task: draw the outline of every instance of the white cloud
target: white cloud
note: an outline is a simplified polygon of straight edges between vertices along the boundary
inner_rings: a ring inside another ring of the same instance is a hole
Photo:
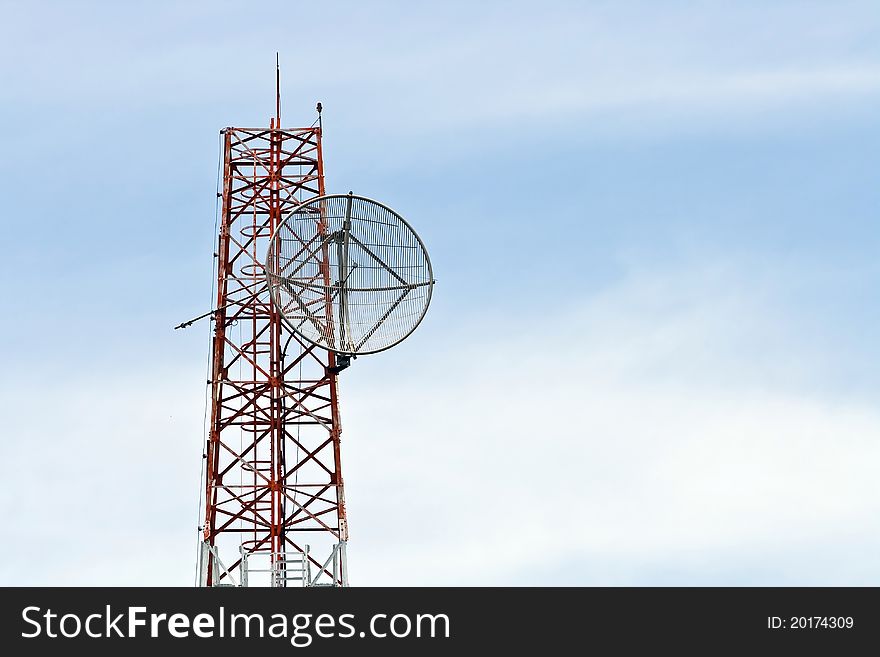
[[[524,332],[511,337],[437,354],[394,385],[369,386],[369,375],[343,389],[348,404],[346,448],[352,533],[352,580],[360,584],[542,583],[541,574],[570,567],[569,576],[550,582],[577,584],[645,584],[672,570],[678,573],[676,582],[743,583],[730,573],[755,569],[747,560],[763,554],[763,583],[868,583],[880,576],[869,555],[813,567],[830,550],[838,554],[880,539],[874,465],[880,454],[880,413],[864,402],[816,396],[799,388],[798,378],[822,373],[791,365],[810,356],[775,341],[756,347],[755,336],[777,333],[763,303],[740,295],[737,281],[713,271],[687,271],[661,280],[633,280],[555,320],[545,343]],[[788,556],[811,552],[813,560],[789,561]]]
[[[430,343],[421,335],[385,354],[361,359],[343,376],[344,461],[352,537],[349,554],[353,584],[521,584],[560,583],[582,584],[699,583],[875,584],[879,575],[870,546],[880,543],[875,473],[880,451],[880,414],[868,401],[819,392],[809,384],[825,374],[791,330],[796,318],[787,317],[770,288],[756,296],[754,283],[734,266],[684,266],[673,272],[641,271],[570,308],[541,318],[540,332],[509,317],[471,317]],[[68,372],[51,381],[22,380],[4,390],[8,471],[4,477],[1,580],[5,584],[188,584],[192,581],[203,405],[199,369],[159,363],[138,373],[121,368]]]
[[[162,364],[142,372],[130,371],[124,364],[104,365],[64,372],[62,365],[51,379],[21,375],[1,391],[5,409],[4,440],[8,465],[0,504],[4,521],[0,533],[4,557],[0,566],[0,581],[7,585],[186,585],[192,583],[203,410],[200,385],[205,373]]]
[[[676,582],[731,582],[729,571],[755,569],[750,558],[773,570],[762,583],[867,583],[879,575],[869,555],[832,561],[818,571],[804,554],[839,554],[880,539],[874,465],[880,457],[880,413],[863,401],[815,394],[797,383],[823,375],[795,340],[785,340],[791,318],[770,309],[774,294],[754,295],[754,286],[731,268],[715,266],[666,273],[639,273],[580,305],[498,338],[473,340],[509,325],[494,318],[471,318],[427,355],[410,346],[359,362],[343,378],[344,457],[352,535],[349,555],[354,584],[542,584],[548,572],[566,572],[552,583],[650,584],[661,572],[676,572]],[[55,384],[4,390],[4,398],[16,411],[6,433],[11,468],[5,477],[2,579],[5,584],[190,584],[192,573],[202,411],[199,371],[159,366],[136,376],[117,372],[80,373]]]

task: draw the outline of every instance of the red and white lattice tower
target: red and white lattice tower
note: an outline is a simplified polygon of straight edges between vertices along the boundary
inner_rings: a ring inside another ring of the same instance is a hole
[[[200,585],[347,586],[346,552],[347,528],[340,454],[341,427],[338,400],[336,354],[304,341],[283,322],[266,289],[263,262],[272,233],[290,210],[305,201],[325,194],[320,125],[306,128],[281,128],[279,100],[268,128],[227,128],[221,131],[223,137],[221,211],[219,224],[216,305],[214,313],[210,388],[211,414],[204,460],[204,521],[199,563]]]

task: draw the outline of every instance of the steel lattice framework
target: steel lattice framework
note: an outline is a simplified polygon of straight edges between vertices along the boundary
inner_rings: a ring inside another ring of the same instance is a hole
[[[347,585],[346,551],[347,530],[340,456],[341,427],[338,406],[336,356],[297,337],[282,320],[267,292],[263,262],[271,236],[281,221],[296,205],[325,193],[320,128],[280,129],[280,118],[274,118],[268,128],[226,128],[223,133],[223,180],[211,378],[211,413],[205,461],[204,520],[200,568],[201,585]]]

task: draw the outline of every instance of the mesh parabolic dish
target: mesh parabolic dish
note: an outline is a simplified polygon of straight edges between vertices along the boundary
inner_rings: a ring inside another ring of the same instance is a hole
[[[266,271],[271,297],[282,316],[295,331],[308,341],[337,353],[359,355],[379,352],[399,343],[414,331],[426,313],[431,297],[434,280],[428,254],[418,235],[400,215],[376,201],[349,194],[324,196],[307,201],[296,208],[281,222],[271,239],[266,261]]]

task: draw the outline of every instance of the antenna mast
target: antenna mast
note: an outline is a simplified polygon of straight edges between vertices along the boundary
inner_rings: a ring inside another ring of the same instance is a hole
[[[280,129],[281,125],[280,116],[281,112],[280,77],[280,64],[279,53],[276,51],[276,107],[275,128]]]

